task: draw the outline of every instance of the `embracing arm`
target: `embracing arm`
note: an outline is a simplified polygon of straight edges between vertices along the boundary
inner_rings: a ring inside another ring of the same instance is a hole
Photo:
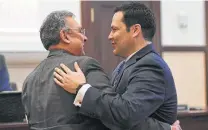
[[[169,124],[161,122],[152,118],[147,117],[156,110],[163,101],[164,90],[156,86],[164,85],[162,81],[156,84],[154,83],[162,77],[157,75],[157,72],[160,76],[160,70],[153,71],[153,72],[145,68],[139,71],[140,77],[137,75],[130,77],[131,81],[126,92],[122,96],[116,93],[111,91],[103,91],[94,87],[89,87],[82,96],[81,103],[80,113],[84,114],[91,117],[100,119],[108,128],[113,129],[117,129],[130,127],[134,127],[134,125],[139,125],[140,130],[169,130],[171,129]],[[66,82],[69,77],[70,81],[77,82],[76,80],[77,76],[80,81],[81,72],[80,74],[79,69],[75,64],[75,69],[78,71],[65,75],[59,70],[55,71],[60,74],[65,81],[61,83],[54,81],[70,93],[74,93],[68,88],[72,88],[73,84],[72,82]],[[91,80],[96,83],[93,79],[98,77],[99,73],[98,70],[93,67],[89,67],[92,69],[86,69],[91,70],[86,76],[89,82]],[[150,74],[154,80],[145,77],[146,74]],[[112,87],[110,86],[104,83],[104,88]],[[68,69],[63,66],[62,67],[67,73]],[[78,97],[80,90],[84,88],[83,86],[79,91],[76,97]],[[156,89],[152,89],[153,86]],[[139,72],[134,72],[136,74]],[[97,84],[101,85],[100,83]],[[99,80],[101,79],[96,79]]]
[[[98,119],[102,120],[105,125],[112,129],[116,129],[121,128],[126,129],[131,128],[139,123],[144,120],[157,110],[159,106],[163,103],[165,93],[165,89],[163,79],[163,73],[160,68],[156,68],[152,69],[147,67],[141,66],[142,69],[138,69],[134,71],[129,80],[129,85],[125,87],[127,88],[125,93],[121,94],[115,93],[117,92],[102,91],[94,87],[90,87],[85,94],[82,103],[80,110],[81,112]]]
[[[117,129],[121,128],[126,129],[133,127],[139,123],[144,120],[157,110],[159,106],[163,103],[165,93],[165,89],[163,79],[163,73],[159,67],[154,67],[154,69],[147,67],[143,66],[139,66],[140,69],[136,69],[131,72],[133,72],[129,78],[128,86],[126,86],[126,90],[124,94],[119,94],[113,91],[105,91],[99,89],[96,86],[90,87],[85,91],[83,95],[79,96],[79,91],[76,97],[84,97],[83,100],[80,100],[81,105],[80,112],[86,115],[91,117],[100,119],[105,125],[111,129]],[[66,79],[66,78],[71,80],[67,84],[56,82],[61,86],[69,92],[72,93],[76,92],[72,89],[77,88],[77,80],[79,82],[82,76],[80,69],[76,72],[70,72],[70,70],[68,74],[59,74]],[[77,68],[76,64],[74,68]],[[64,80],[60,78],[60,81]],[[84,86],[80,90],[84,89]],[[75,84],[72,83],[75,82]],[[110,88],[112,87],[108,86]]]

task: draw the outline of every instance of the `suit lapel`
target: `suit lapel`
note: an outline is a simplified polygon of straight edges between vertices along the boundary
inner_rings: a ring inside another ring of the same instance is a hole
[[[140,59],[146,55],[151,52],[155,52],[152,44],[149,44],[140,50],[129,59],[126,63],[123,70],[119,76],[118,77],[118,83],[114,85],[115,90],[117,90],[117,88],[119,84],[125,70],[129,67],[135,63]],[[114,80],[113,78],[112,82]],[[115,79],[115,76],[114,77]]]
[[[126,64],[126,68],[127,68],[133,64],[146,55],[151,52],[155,52],[154,49],[153,45],[151,44],[149,44],[140,50],[129,59]]]

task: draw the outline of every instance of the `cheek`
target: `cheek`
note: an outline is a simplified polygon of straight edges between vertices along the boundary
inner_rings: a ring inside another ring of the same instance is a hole
[[[116,43],[117,42],[118,42],[122,40],[122,38],[120,34],[119,33],[115,33],[113,36],[113,37]]]
[[[123,50],[127,50],[129,47],[129,42],[131,42],[129,38],[128,39],[128,35],[122,35],[124,36],[120,37],[119,42],[119,48]]]
[[[83,51],[83,46],[81,46],[81,44],[76,43],[76,46],[75,44],[73,49],[76,55],[80,55]]]
[[[80,39],[76,38],[77,39],[73,39],[73,46],[74,50],[78,51],[83,47],[83,43]]]
[[[125,45],[126,40],[125,35],[119,35],[116,37],[116,41],[119,45],[123,46],[124,43]]]
[[[81,40],[77,40],[75,47],[76,45],[76,49],[79,49],[83,47],[83,44]]]
[[[81,36],[80,36],[76,38],[77,47],[81,47],[82,46],[84,42],[84,38]]]

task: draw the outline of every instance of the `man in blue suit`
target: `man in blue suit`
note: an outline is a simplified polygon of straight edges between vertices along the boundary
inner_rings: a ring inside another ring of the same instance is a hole
[[[9,83],[9,76],[5,61],[5,59],[3,55],[0,55],[0,92],[3,91],[11,91],[12,90]]]

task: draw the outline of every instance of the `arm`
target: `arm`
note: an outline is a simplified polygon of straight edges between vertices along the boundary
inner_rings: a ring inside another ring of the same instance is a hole
[[[139,66],[140,69],[135,69],[129,78],[129,85],[125,88],[127,88],[126,92],[122,95],[114,92],[106,91],[102,91],[94,87],[90,87],[86,92],[83,99],[82,103],[82,107],[80,108],[80,112],[86,115],[94,118],[98,118],[108,127],[112,129],[117,129],[122,128],[127,129],[132,127],[138,124],[149,116],[162,104],[164,96],[165,91],[164,90],[163,75],[163,71],[158,67],[150,68],[143,66]],[[62,74],[59,69],[57,72],[64,78],[69,78],[71,82],[66,83],[65,81],[61,83],[56,80],[54,81],[61,86],[66,90],[71,93],[73,93],[72,89],[77,87],[73,82],[77,84],[82,76],[80,72],[72,72],[74,73]],[[64,79],[58,78],[61,82]],[[75,65],[75,69],[78,70],[77,68]]]
[[[109,80],[108,78],[101,67],[100,66],[98,62],[93,60],[88,60],[88,62],[86,62],[86,65],[87,67],[85,71],[84,69],[85,73],[86,79],[89,84],[98,88],[104,90],[109,87]],[[169,124],[161,122],[153,118],[148,118],[144,120],[140,122],[140,123],[137,127],[137,129],[144,130],[171,130],[171,128]]]
[[[154,69],[142,66],[138,67],[143,69],[136,69],[132,71],[134,72],[130,77],[126,92],[122,95],[114,92],[107,92],[101,91],[93,87],[89,88],[85,94],[83,99],[82,104],[80,111],[85,114],[92,117],[101,119],[106,126],[112,129],[120,129],[118,128],[128,129],[133,127],[145,119],[158,109],[158,108],[163,102],[164,97],[165,93],[165,89],[163,79],[163,73],[159,67]]]
[[[106,74],[105,74],[103,70],[100,66],[98,62],[94,59],[90,58],[91,59],[86,59],[84,63],[82,59],[81,63],[80,61],[79,64],[81,66],[83,73],[86,77],[86,81],[92,85],[87,84],[88,85],[82,85],[84,86],[80,89],[75,98],[74,103],[75,106],[81,106],[81,102],[86,92],[91,86],[91,85],[95,86],[96,88],[100,90],[104,90],[108,88],[110,84],[110,81]],[[62,65],[66,68],[65,72],[67,72],[67,69],[65,65]]]
[[[95,59],[91,58],[89,58],[89,60],[88,58],[84,64],[83,63],[83,68],[86,68],[84,69],[83,69],[84,75],[86,76],[86,80],[88,84],[89,83],[92,86],[98,89],[103,90],[109,87],[110,85],[110,81],[108,77],[105,73],[103,69],[102,69],[100,65]]]
[[[155,119],[151,118],[147,118],[144,120],[140,121],[138,125],[136,126],[137,128],[135,129],[148,130],[171,130],[169,129],[174,130],[181,130],[179,122],[180,121],[176,121],[171,127],[169,124],[161,122]],[[78,82],[77,80],[77,76],[79,81],[82,77],[83,75],[82,71],[81,73],[77,71],[80,69],[75,63],[76,74],[73,74],[73,75],[71,78],[69,74],[67,76],[65,73],[64,74],[62,70],[58,69],[55,71],[61,75],[59,76],[61,77],[54,75],[57,79],[56,80],[54,81],[66,90],[71,93],[72,93],[69,89],[70,87],[68,86],[73,86],[75,81]],[[64,72],[68,72],[71,70],[68,70],[69,68],[65,66],[62,66],[62,68],[66,71]],[[58,79],[62,81],[63,82],[56,82],[58,81],[57,78]],[[91,115],[89,115],[93,117],[95,116]],[[89,107],[93,107],[95,106],[91,106]],[[72,77],[74,77],[74,80],[73,79]],[[77,94],[76,98],[78,96]],[[69,80],[70,82],[68,82]],[[71,82],[72,80],[73,82]],[[103,121],[102,119],[101,121]]]

